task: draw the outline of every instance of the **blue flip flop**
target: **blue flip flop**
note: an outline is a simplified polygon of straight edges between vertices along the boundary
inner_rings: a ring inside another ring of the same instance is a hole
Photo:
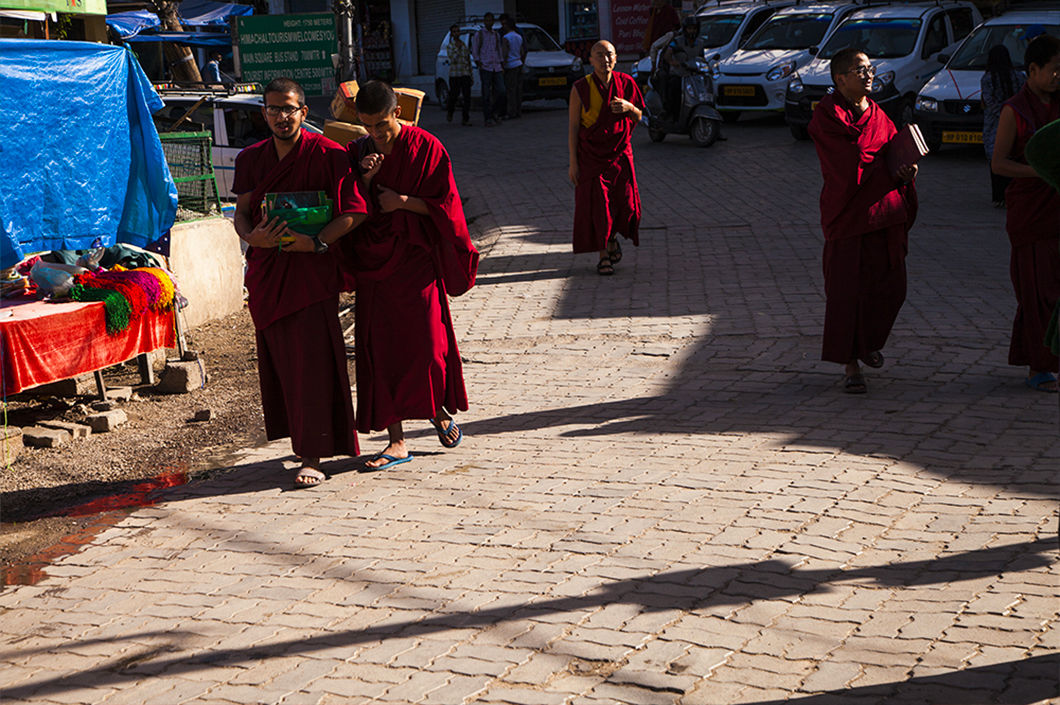
[[[383,453],[379,453],[370,460],[384,459],[389,461],[378,467],[366,467],[366,470],[372,472],[385,470],[397,465],[409,462],[413,459],[413,455],[410,453],[406,458],[397,458],[391,455]]]
[[[450,420],[451,428],[455,428],[458,434],[455,440],[450,442],[447,437],[448,433],[448,429],[444,430],[438,422],[434,419],[430,419],[430,423],[434,426],[437,432],[439,440],[443,447],[451,449],[459,445],[462,440],[462,431],[451,417]]]
[[[1028,387],[1036,391],[1051,393],[1056,393],[1057,389],[1049,389],[1041,386],[1051,382],[1056,382],[1056,378],[1051,372],[1041,372],[1033,377],[1024,379],[1024,384]]]

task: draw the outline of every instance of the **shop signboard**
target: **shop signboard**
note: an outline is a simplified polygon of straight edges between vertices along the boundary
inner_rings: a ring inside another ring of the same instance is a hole
[[[611,20],[612,28],[611,39],[619,55],[639,53],[647,26],[648,13],[651,7],[651,0],[611,0]]]
[[[276,77],[283,76],[297,80],[308,96],[332,95],[336,89],[335,73],[331,57],[338,49],[334,15],[330,13],[243,16],[237,19],[237,42],[241,80],[248,82],[258,82],[264,84]]]
[[[106,0],[0,0],[0,9],[30,11],[98,15],[107,15]]]

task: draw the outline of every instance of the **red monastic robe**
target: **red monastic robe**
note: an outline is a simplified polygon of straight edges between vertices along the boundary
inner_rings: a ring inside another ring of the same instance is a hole
[[[338,295],[343,285],[338,256],[332,251],[324,254],[284,252],[276,248],[248,248],[245,282],[249,293],[248,307],[256,329],[260,386],[268,440],[291,436],[293,452],[301,457],[323,457],[359,454],[343,337],[338,318]],[[252,193],[252,217],[255,224],[262,220],[261,203],[266,193],[309,191],[326,191],[334,201],[334,215],[366,212],[366,205],[356,188],[341,188],[349,172],[349,160],[341,146],[324,137],[303,130],[299,143],[280,161],[271,137],[241,151],[236,160],[233,193]]]
[[[821,220],[825,238],[823,261],[826,301],[822,359],[844,364],[882,349],[906,296],[905,258],[908,247],[908,231],[916,218],[917,203],[914,185],[902,185],[887,167],[886,144],[897,133],[892,122],[874,102],[858,117],[845,99],[835,92],[824,97],[815,110],[809,128],[819,156],[824,182],[820,198]]]
[[[343,241],[343,252],[356,280],[355,343],[358,431],[382,430],[400,420],[433,418],[442,406],[450,412],[468,410],[460,357],[448,305],[446,281],[452,282],[445,268],[456,266],[465,280],[473,281],[478,257],[469,237],[460,197],[453,176],[449,156],[438,139],[418,127],[404,125],[369,188],[369,219]],[[386,213],[378,208],[378,195],[381,187],[424,200],[431,215],[421,215],[404,209]],[[376,150],[370,136],[347,145],[355,171],[362,157]],[[462,253],[455,266],[454,253]]]
[[[1014,178],[1006,190],[1007,230],[1011,245],[1010,274],[1017,300],[1017,308],[1010,341],[1009,364],[1023,366],[1039,371],[1058,372],[1058,359],[1044,342],[1046,330],[1060,294],[1060,251],[1056,245],[1060,233],[1060,194],[1041,178]],[[1060,117],[1060,93],[1056,94],[1047,106],[1025,84],[1021,91],[1006,103],[1016,114],[1017,135],[1010,158],[1025,163],[1024,150],[1029,139],[1039,128]]]
[[[617,232],[632,240],[634,245],[639,245],[639,228],[641,208],[633,162],[631,135],[636,124],[628,114],[614,114],[608,105],[613,98],[623,98],[642,110],[644,106],[640,90],[631,76],[615,71],[609,85],[605,86],[593,72],[573,84],[582,103],[582,124],[579,130],[576,156],[579,170],[578,182],[575,192],[575,210],[573,232],[573,249],[575,253],[598,252],[606,249],[610,237]]]

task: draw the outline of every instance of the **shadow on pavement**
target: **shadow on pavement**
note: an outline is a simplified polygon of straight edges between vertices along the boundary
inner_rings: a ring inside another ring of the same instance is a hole
[[[48,678],[5,689],[3,696],[16,699],[51,696],[84,687],[112,686],[160,674],[171,677],[278,657],[289,657],[394,638],[418,637],[454,629],[488,627],[508,621],[621,604],[638,604],[646,611],[695,610],[721,605],[739,605],[765,600],[798,596],[849,580],[863,580],[882,587],[942,584],[996,575],[1003,572],[1035,569],[1051,564],[1056,540],[1040,540],[976,550],[935,559],[844,570],[799,569],[775,559],[755,563],[675,571],[607,583],[592,593],[468,612],[442,614],[423,619],[396,621],[365,629],[340,631],[246,648],[173,654],[162,658],[136,658],[130,665],[129,658],[71,675]],[[1033,672],[1035,694],[1056,685],[1042,673],[1054,655],[990,666],[1010,672]],[[936,683],[975,690],[974,669],[907,681],[917,687],[923,681],[927,697]],[[894,684],[864,689],[866,695],[887,696]],[[931,703],[956,702],[971,705],[987,700],[917,700],[903,702]],[[855,689],[815,696],[822,698],[845,697],[863,689]],[[1019,705],[1041,699],[1041,695],[1027,700],[1007,701],[1010,705]],[[819,705],[839,701],[807,699],[806,704]],[[69,647],[77,647],[79,642],[69,641]],[[173,630],[174,637],[180,637],[180,630]],[[11,655],[0,652],[0,659]]]

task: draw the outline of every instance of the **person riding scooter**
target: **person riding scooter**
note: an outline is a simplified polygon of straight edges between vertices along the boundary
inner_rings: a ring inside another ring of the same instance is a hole
[[[690,16],[683,20],[680,34],[676,35],[664,51],[659,66],[659,71],[664,79],[664,91],[666,110],[671,116],[675,116],[680,112],[681,100],[681,80],[695,71],[695,59],[704,56],[705,40],[699,37],[700,26],[696,17]]]

